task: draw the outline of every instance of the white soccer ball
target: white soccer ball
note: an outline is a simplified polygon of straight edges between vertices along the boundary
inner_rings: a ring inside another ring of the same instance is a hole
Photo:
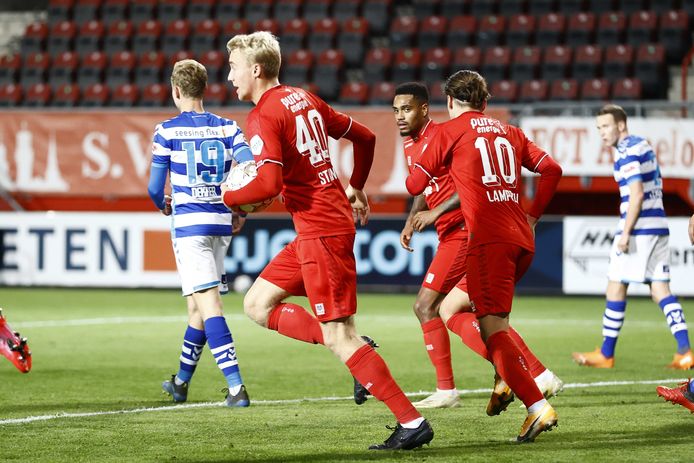
[[[257,177],[257,167],[255,161],[247,161],[234,165],[227,176],[226,185],[231,190],[237,190],[245,186]],[[237,208],[240,210],[249,213],[261,211],[268,207],[273,201],[273,199],[269,199],[255,204],[242,205]]]
[[[244,293],[248,291],[253,282],[250,276],[243,274],[236,277],[233,282],[233,288],[234,292],[239,293]]]

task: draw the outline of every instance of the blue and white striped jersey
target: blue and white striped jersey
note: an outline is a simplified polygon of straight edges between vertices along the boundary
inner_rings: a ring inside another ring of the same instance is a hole
[[[157,125],[153,140],[152,171],[164,169],[169,172],[172,192],[174,238],[193,236],[231,236],[231,211],[222,203],[220,185],[225,181],[233,161],[240,162],[252,160],[253,156],[241,130],[235,122],[210,113],[183,112],[176,117]],[[160,191],[163,199],[163,183]]]
[[[639,181],[643,183],[644,198],[640,214],[632,234],[637,235],[669,235],[668,227],[662,199],[662,179],[655,154],[648,141],[641,137],[633,135],[629,135],[617,145],[614,155],[614,179],[618,183],[621,198],[619,230],[618,234],[622,233],[624,227],[629,198],[629,183]]]

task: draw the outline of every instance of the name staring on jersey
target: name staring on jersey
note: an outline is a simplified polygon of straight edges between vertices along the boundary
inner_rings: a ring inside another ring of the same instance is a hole
[[[305,100],[301,94],[297,92],[294,92],[289,95],[280,99],[281,103],[288,109],[294,113],[300,111],[309,107],[309,102]]]
[[[205,198],[210,198],[219,196],[216,191],[216,188],[213,186],[203,186],[199,187],[191,187],[191,196],[198,199]]]
[[[471,127],[477,131],[477,133],[484,133],[507,134],[502,124],[496,119],[483,117],[484,118],[475,118],[470,120]]]
[[[487,199],[488,197],[489,202],[503,202],[512,201],[516,203],[520,202],[519,201],[519,194],[513,192],[509,190],[493,190],[489,191],[486,191]]]
[[[194,128],[176,129],[174,132],[174,137],[179,138],[221,138],[225,136],[222,131],[218,128],[214,127],[207,127],[205,128]]]
[[[318,173],[319,180],[321,185],[325,185],[336,180],[337,180],[338,177],[332,167],[328,167],[328,168],[319,172]]]

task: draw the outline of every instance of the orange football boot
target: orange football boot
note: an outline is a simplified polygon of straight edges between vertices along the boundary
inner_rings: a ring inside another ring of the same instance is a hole
[[[532,414],[528,414],[522,426],[519,434],[516,440],[518,443],[533,442],[538,435],[544,431],[549,431],[558,425],[558,417],[556,412],[549,403],[547,403],[537,412]]]
[[[670,402],[681,405],[686,408],[692,413],[694,413],[694,395],[689,390],[690,380],[680,383],[678,387],[674,388],[670,388],[663,386],[658,386],[656,389],[657,394],[661,397]]]
[[[673,362],[668,365],[669,368],[675,369],[686,370],[691,369],[694,365],[694,356],[691,350],[690,350],[684,354],[674,354]]]
[[[574,352],[572,356],[575,362],[582,366],[587,366],[597,368],[614,368],[614,357],[609,358],[604,356],[599,348],[596,348],[596,350],[591,352]]]

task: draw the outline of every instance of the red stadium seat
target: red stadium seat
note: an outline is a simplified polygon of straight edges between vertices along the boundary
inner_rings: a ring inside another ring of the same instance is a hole
[[[525,14],[528,12],[528,0],[503,0],[499,2],[499,9],[498,14],[508,17]]]
[[[400,83],[410,81],[418,80],[418,72],[421,66],[421,52],[417,49],[406,49],[404,50],[399,50],[396,52],[392,68],[392,75],[391,79],[396,83]]]
[[[131,107],[136,106],[139,98],[139,90],[134,84],[124,84],[117,87],[113,91],[110,100],[110,106],[115,107]]]
[[[367,84],[374,84],[378,82],[386,81],[390,79],[390,74],[393,58],[393,54],[390,48],[371,48],[368,52],[365,58],[364,69],[364,79]]]
[[[642,100],[642,86],[640,80],[629,78],[622,78],[614,81],[612,88],[612,94],[611,98],[615,100]]]
[[[128,0],[104,0],[101,12],[101,21],[108,27],[115,22],[128,20],[128,8],[130,1]]]
[[[141,95],[137,106],[146,107],[161,107],[168,106],[168,103],[171,98],[171,87],[167,84],[156,83],[145,86],[142,90]]]
[[[387,32],[391,17],[391,8],[392,0],[364,0],[362,12],[361,16],[367,20],[370,30],[377,35],[382,35]]]
[[[442,105],[446,104],[446,96],[444,92],[444,88],[445,82],[441,81],[431,83],[428,87],[430,102],[431,105]]]
[[[510,66],[510,78],[515,81],[520,82],[536,79],[538,75],[541,61],[541,49],[538,47],[531,47],[528,46],[520,48],[516,48]]]
[[[218,20],[221,24],[225,24],[230,21],[238,20],[244,18],[242,11],[245,0],[218,0],[217,6],[213,14],[212,18]]]
[[[446,0],[441,2],[441,10],[440,15],[449,18],[466,14],[467,6],[470,0]]]
[[[57,107],[73,107],[78,106],[80,98],[80,90],[78,86],[73,84],[61,84],[56,90],[52,102],[52,106]]]
[[[665,47],[667,60],[669,64],[679,64],[691,45],[691,34],[689,17],[685,11],[681,10],[679,11],[669,11],[661,14],[660,18],[658,38],[658,43],[660,43]],[[691,4],[694,5],[694,0]]]
[[[590,12],[582,12],[577,14],[570,16],[566,35],[566,44],[569,46],[576,46],[592,44],[595,38],[596,18],[594,13]]]
[[[535,17],[530,15],[518,14],[510,18],[506,35],[506,43],[511,47],[519,47],[529,45],[533,43],[536,28]]]
[[[331,9],[333,2],[332,0],[305,0],[303,3],[303,16],[308,22],[312,24],[324,18],[330,17]]]
[[[200,23],[212,19],[217,20],[216,16],[213,19],[213,14],[216,3],[216,0],[190,0],[188,7],[186,18],[193,24],[197,26]]]
[[[168,62],[164,66],[162,82],[165,83],[170,83],[173,67],[177,62],[187,59],[196,59],[196,55],[191,52],[187,51],[180,51],[168,57]],[[220,80],[219,71],[215,74],[211,74],[208,68],[208,85],[212,83],[219,82]],[[226,81],[226,73],[221,81]],[[204,65],[202,61],[199,62]]]
[[[71,20],[75,0],[50,0],[48,5],[47,14],[48,23],[51,25],[62,21],[67,21]]]
[[[354,18],[345,21],[342,26],[342,30],[337,37],[337,48],[343,51],[347,66],[354,67],[361,67],[365,52],[369,35],[369,25],[366,19],[362,18]]]
[[[115,21],[109,27],[103,45],[103,51],[108,54],[111,54],[130,49],[134,28],[133,24],[128,21]]]
[[[557,6],[557,12],[568,16],[572,16],[580,13],[586,10],[586,0],[559,0]]]
[[[18,106],[22,103],[23,93],[22,87],[19,85],[10,83],[11,84],[0,85],[0,107],[14,107]]]
[[[294,18],[285,22],[282,28],[282,33],[280,39],[282,56],[287,56],[295,51],[305,48],[306,38],[309,32],[308,23],[303,19]]]
[[[488,16],[484,16],[479,23],[476,36],[476,45],[481,48],[493,47],[501,45],[505,34],[506,20],[503,16],[497,16],[492,15]]]
[[[555,0],[531,0],[529,3],[528,13],[532,15],[544,15],[555,12],[557,9],[557,3],[562,3]]]
[[[102,0],[78,0],[74,7],[72,20],[79,26],[90,21],[98,20],[99,16],[99,11],[101,6]]]
[[[321,53],[326,50],[334,48],[336,43],[336,39],[339,28],[337,21],[331,18],[325,18],[312,24],[312,32],[308,37],[307,48],[315,53]]]
[[[369,89],[368,85],[362,82],[344,83],[340,91],[339,102],[340,104],[353,105],[365,105],[368,101],[368,95]]]
[[[131,52],[123,51],[111,56],[109,64],[107,68],[105,81],[109,86],[114,87],[121,85],[130,83],[132,79],[134,70],[136,63],[136,56]]]
[[[134,83],[138,85],[141,88],[153,84],[162,82],[163,69],[166,62],[164,53],[160,51],[154,52],[147,52],[140,55],[135,70]]]
[[[537,44],[558,44],[563,43],[566,30],[566,19],[563,15],[555,13],[548,13],[543,15],[539,19],[538,26],[535,39]]]
[[[56,56],[64,52],[73,50],[77,29],[75,23],[67,21],[62,21],[52,26],[47,41],[47,51],[52,56]]]
[[[172,22],[183,19],[187,19],[184,15],[188,0],[167,0],[158,3],[156,11],[156,17],[165,27]]]
[[[336,21],[341,22],[356,17],[362,17],[361,12],[362,0],[336,0],[333,4],[333,9],[332,16]]]
[[[301,8],[304,0],[283,0],[276,2],[274,11],[274,15],[278,20],[283,21],[289,21],[293,19],[301,18]]]
[[[244,17],[252,24],[259,22],[265,19],[273,18],[272,12],[273,0],[253,0],[245,3]]]
[[[333,49],[324,51],[319,55],[314,69],[312,82],[317,86],[319,96],[325,100],[331,102],[336,100],[339,94],[344,66],[344,56],[342,51]]]
[[[81,56],[85,56],[93,52],[101,51],[105,32],[104,24],[99,21],[93,20],[82,24],[79,33],[75,42],[75,51]]]
[[[495,104],[514,104],[518,96],[518,85],[516,81],[512,80],[502,80],[492,83],[490,90],[491,96],[490,103]]]
[[[444,37],[446,36],[447,26],[447,21],[445,17],[439,16],[428,16],[423,18],[420,24],[419,32],[417,38],[417,44],[419,48],[426,51],[432,48],[437,48],[444,45]]]
[[[393,100],[395,91],[395,85],[391,82],[381,82],[372,85],[370,89],[369,96],[369,105],[392,105]]]
[[[107,63],[107,57],[105,53],[101,52],[94,52],[84,57],[78,69],[76,78],[77,84],[84,88],[84,87],[102,82],[104,78],[104,75]]]
[[[161,43],[160,50],[167,55],[171,55],[179,51],[188,49],[189,38],[192,32],[191,26],[189,20],[175,20],[167,24],[165,32],[161,39]]]
[[[282,81],[287,85],[296,86],[311,80],[311,76],[310,73],[314,63],[314,55],[308,50],[298,50],[290,54],[286,62],[282,67],[283,74]]]
[[[533,80],[531,81],[526,81],[522,83],[520,92],[517,101],[520,103],[529,103],[546,101],[548,96],[548,83],[544,80]]]
[[[105,85],[98,83],[86,87],[82,93],[80,105],[84,107],[103,107],[108,104],[110,95],[110,89]]]
[[[565,78],[568,74],[569,66],[572,59],[572,51],[570,48],[562,46],[551,46],[553,47],[546,48],[544,52],[543,63],[541,67],[541,75],[543,79],[550,80]]]
[[[131,1],[129,18],[137,27],[142,23],[156,19],[156,8],[159,0],[133,0]]]
[[[446,38],[448,47],[454,48],[472,45],[476,34],[477,20],[472,16],[455,16],[449,21]]]
[[[598,25],[596,40],[597,44],[604,46],[614,45],[624,43],[626,27],[626,17],[624,13],[616,11],[611,12],[607,12],[600,15]]]
[[[643,44],[637,49],[634,67],[634,77],[640,80],[643,86],[644,98],[666,99],[669,79],[665,58],[665,50],[663,46],[659,44]]]
[[[158,21],[151,20],[140,23],[133,38],[132,47],[132,51],[137,54],[158,50],[163,29],[162,24]]]
[[[498,0],[469,0],[469,8],[470,14],[478,18],[481,18],[485,16],[492,16],[498,13]]]
[[[632,13],[629,17],[629,25],[627,29],[627,33],[626,42],[631,45],[636,47],[642,44],[649,43],[654,43],[656,39],[656,33],[658,25],[657,15],[655,13],[648,11],[639,11]]]
[[[605,79],[599,79],[591,79],[584,81],[581,85],[580,94],[581,100],[592,101],[608,101],[610,93],[610,87],[609,82]]]
[[[412,16],[398,16],[391,23],[389,35],[390,43],[390,47],[395,50],[402,49],[411,48],[415,45],[415,40],[418,30],[418,21],[416,17]]]
[[[598,77],[602,68],[602,50],[600,46],[586,45],[575,48],[575,55],[571,74],[574,79],[581,81]]]
[[[265,18],[253,23],[253,31],[267,31],[271,33],[276,36],[279,36],[280,30],[279,22],[275,19],[269,18]]]
[[[199,55],[198,61],[205,66],[208,72],[208,81],[213,82],[225,82],[228,71],[228,55],[224,52],[216,50],[211,50]],[[172,69],[172,65],[168,67]],[[169,71],[169,77],[170,75],[170,69]]]
[[[40,53],[45,51],[46,47],[46,42],[49,30],[47,24],[43,22],[35,22],[29,24],[26,28],[25,32],[21,39],[20,49],[23,56],[27,56],[32,53]]]
[[[223,32],[225,39],[226,37],[230,38],[236,35],[242,34],[246,34],[250,32],[250,24],[247,20],[238,18],[240,19],[233,19],[226,22],[220,21],[220,24],[223,24]]]
[[[626,45],[615,45],[606,48],[603,69],[603,76],[609,80],[613,80],[617,78],[627,77],[632,75],[634,54],[633,47]]]
[[[45,53],[33,53],[24,59],[24,63],[22,68],[20,71],[20,82],[25,89],[27,89],[32,85],[39,83],[43,83],[46,82],[47,72],[51,62],[50,56]]]
[[[485,77],[488,82],[492,82],[500,80],[505,80],[508,76],[512,53],[510,48],[506,47],[493,47],[486,50],[483,56],[482,69],[481,74]]]
[[[420,79],[426,82],[440,81],[444,80],[448,77],[449,73],[450,64],[452,60],[452,51],[448,48],[435,48],[427,51],[424,56]]]
[[[217,107],[226,106],[229,93],[229,86],[221,83],[213,83],[208,85],[205,91],[204,100],[206,106]]]
[[[190,40],[189,50],[194,53],[203,53],[208,50],[216,50],[218,46],[218,38],[221,34],[222,29],[220,23],[213,19],[208,19],[204,20],[198,21],[194,29],[194,32]]]
[[[38,83],[28,87],[23,102],[24,106],[33,107],[44,107],[50,105],[52,94],[52,89],[48,84]]]
[[[20,68],[21,70],[22,62],[21,55],[17,53],[10,55],[4,55],[0,56],[0,85],[14,84],[18,82]]]
[[[76,73],[79,63],[79,56],[74,52],[64,52],[55,58],[49,70],[48,83],[54,88],[55,88],[63,84],[70,84],[75,81]]]
[[[560,79],[552,82],[549,97],[551,101],[572,101],[578,98],[579,85],[577,81],[573,79]]]
[[[453,57],[452,68],[455,69],[471,69],[469,70],[479,71],[481,67],[482,57],[481,50],[476,47],[467,46],[456,49]]]

